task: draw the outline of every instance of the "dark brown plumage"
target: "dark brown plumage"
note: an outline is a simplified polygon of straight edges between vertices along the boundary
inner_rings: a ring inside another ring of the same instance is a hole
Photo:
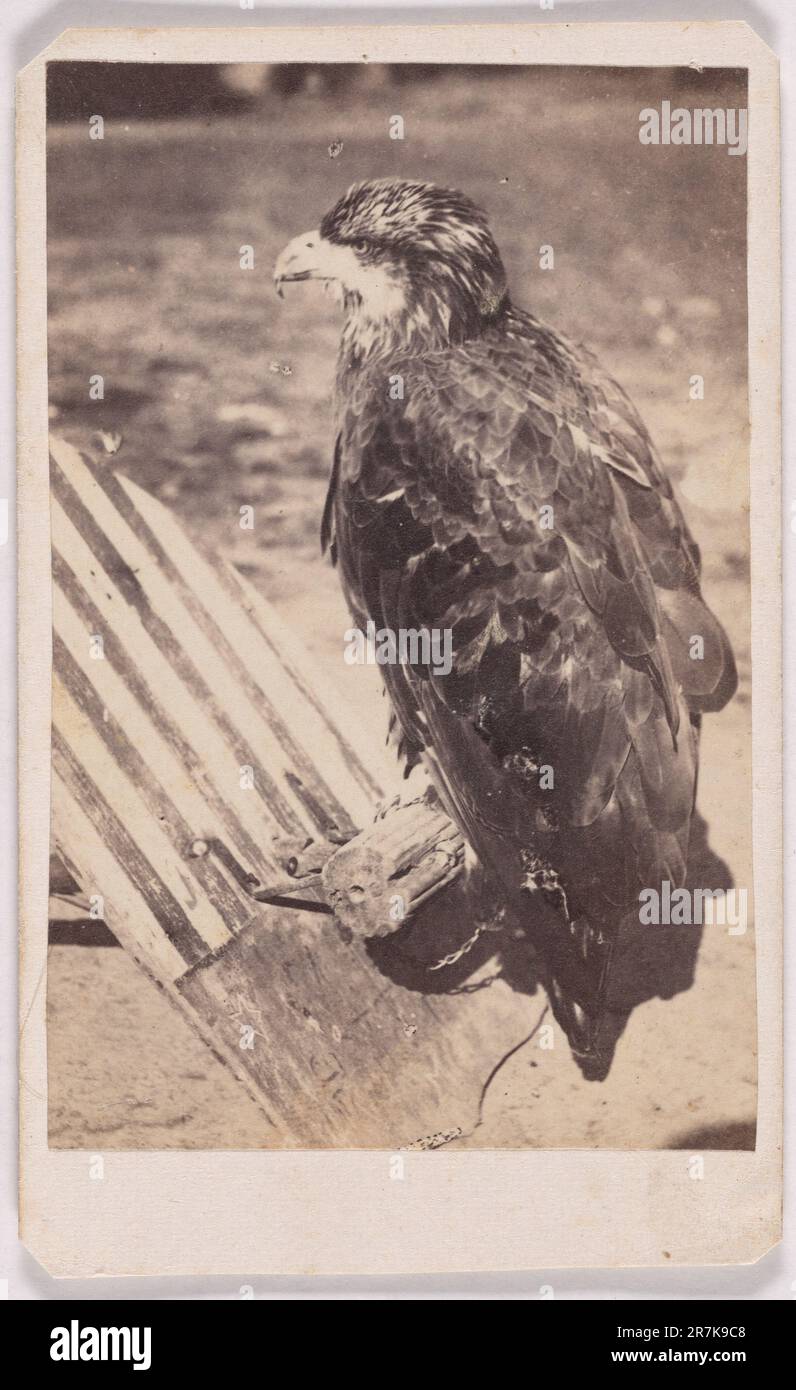
[[[448,676],[407,664],[382,668],[408,761],[426,758],[447,808],[537,945],[554,1013],[587,1073],[603,1075],[600,1029],[612,943],[623,914],[636,912],[642,888],[683,884],[696,785],[699,715],[722,707],[735,691],[735,667],[725,635],[699,594],[699,555],[651,442],[631,402],[590,353],[572,346],[510,301],[503,266],[483,214],[461,195],[427,185],[387,181],[355,186],[308,238],[296,238],[277,264],[277,278],[324,278],[339,284],[345,319],[338,375],[338,439],[322,535],[337,560],[355,620],[380,627],[453,629],[454,668]],[[695,636],[704,639],[702,659],[693,658]]]

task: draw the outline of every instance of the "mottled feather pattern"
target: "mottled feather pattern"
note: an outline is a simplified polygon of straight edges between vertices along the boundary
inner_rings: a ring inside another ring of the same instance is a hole
[[[735,689],[735,667],[724,633],[699,596],[699,554],[647,433],[628,397],[591,356],[506,300],[481,326],[419,350],[392,325],[381,350],[357,357],[355,337],[344,338],[339,377],[339,434],[330,505],[344,587],[355,618],[393,628],[452,628],[454,665],[449,676],[409,665],[382,668],[409,759],[425,755],[446,806],[517,912],[528,914],[529,893],[542,907],[531,928],[544,961],[553,1007],[577,1054],[597,1050],[598,1025],[612,941],[622,914],[634,908],[641,888],[684,881],[696,782],[699,713],[724,705]],[[693,661],[688,644],[696,634],[704,640],[704,658]],[[399,376],[403,397],[392,400],[386,384]],[[553,768],[554,787],[542,789],[540,769]]]

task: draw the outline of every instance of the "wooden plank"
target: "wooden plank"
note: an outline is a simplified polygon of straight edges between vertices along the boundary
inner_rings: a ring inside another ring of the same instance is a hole
[[[105,921],[122,944],[259,1102],[271,1123],[273,1146],[399,1146],[436,1132],[466,1127],[475,1117],[480,1087],[494,1062],[528,1030],[528,1001],[505,988],[445,997],[441,977],[433,974],[435,932],[449,950],[440,898],[424,909],[429,940],[409,974],[372,952],[370,943],[345,944],[329,918],[256,904],[240,875],[248,870],[262,883],[284,874],[285,836],[298,846],[328,836],[337,843],[371,820],[381,787],[354,748],[358,731],[342,705],[333,718],[315,693],[312,668],[293,635],[247,580],[194,545],[165,508],[130,481],[55,439],[51,459],[54,591],[53,831],[56,850],[85,893],[102,895]],[[252,768],[252,786],[240,774],[244,765]]]
[[[145,548],[113,507],[110,499],[88,471],[79,461],[69,481],[63,473],[55,473],[54,491],[73,527],[115,587],[109,595],[123,619],[135,615],[184,687],[209,712],[216,727],[234,755],[236,766],[256,769],[252,789],[286,834],[298,834],[302,826],[302,809],[284,775],[291,767],[288,757],[247,689],[241,692],[229,664],[229,653],[219,649],[214,632],[204,628],[163,572],[156,556]]]
[[[214,640],[221,642],[242,674],[247,689],[253,689],[271,729],[275,730],[294,772],[309,769],[311,778],[318,775],[305,750],[318,746],[324,749],[324,776],[330,785],[332,810],[342,819],[361,824],[369,818],[382,789],[321,706],[312,688],[312,675],[285,626],[250,585],[227,565],[211,565],[189,541],[174,517],[154,499],[130,481],[120,477],[115,499],[126,493],[136,509],[124,515],[137,518],[136,532],[149,540],[169,577],[198,608],[193,591],[201,596],[201,606],[212,625]],[[300,729],[303,747],[293,732]]]
[[[139,881],[132,858],[123,859],[116,846],[106,840],[91,817],[79,788],[72,778],[62,776],[58,761],[54,756],[52,787],[52,832],[59,854],[76,879],[85,881],[90,888],[101,889],[106,919],[120,942],[153,979],[170,981],[185,970],[184,960],[167,936],[162,914],[158,913],[143,881]],[[53,733],[54,743],[57,737],[57,727]]]
[[[91,703],[81,709],[67,689],[56,666],[53,687],[53,758],[60,774],[88,810],[98,834],[132,870],[153,900],[154,910],[163,914],[164,930],[190,965],[229,939],[230,934],[211,895],[197,892],[190,879],[189,866],[181,855],[172,853],[180,833],[179,821],[170,825],[156,806],[164,804],[165,792],[150,801],[146,793],[155,781],[148,769],[144,783],[138,782],[138,761],[125,767],[121,757],[115,757],[91,721]],[[205,870],[205,860],[199,860],[192,873]],[[54,663],[60,656],[54,647]],[[107,727],[100,714],[100,727]],[[121,755],[127,751],[120,742]]]
[[[328,925],[304,921],[299,930],[282,916],[265,933],[255,925],[240,935],[232,946],[185,974],[178,986],[197,1015],[210,1021],[219,1053],[234,1051],[256,1089],[267,1087],[268,1103],[291,1138],[275,1137],[275,1147],[403,1148],[438,1134],[469,1134],[476,1125],[482,1088],[494,1065],[531,1031],[543,1005],[500,984],[481,992],[453,996],[423,994],[381,975],[361,948],[331,942]],[[241,1048],[242,1029],[253,1029],[252,1048]],[[440,977],[426,974],[427,983]]]
[[[96,662],[95,681],[107,662],[136,703],[141,715],[171,748],[184,767],[186,777],[196,783],[207,809],[195,833],[205,839],[216,833],[231,836],[255,872],[272,873],[275,863],[267,840],[263,840],[263,819],[251,795],[232,798],[232,790],[240,781],[240,766],[236,750],[226,741],[199,694],[186,685],[134,613],[121,611],[114,585],[55,503],[52,507],[54,532],[72,559],[74,573],[56,548],[53,552],[55,622],[71,603],[81,620],[84,634],[72,653],[88,649],[92,637],[99,634],[103,638],[104,658]],[[76,572],[84,576],[86,588],[76,576]]]

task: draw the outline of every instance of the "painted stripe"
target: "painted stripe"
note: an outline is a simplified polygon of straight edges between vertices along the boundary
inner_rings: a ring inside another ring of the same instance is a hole
[[[159,731],[181,770],[181,781],[190,777],[197,788],[205,813],[196,825],[196,837],[205,838],[215,832],[238,847],[244,863],[259,875],[271,875],[278,864],[273,854],[263,853],[262,817],[253,817],[257,839],[245,824],[245,813],[239,818],[229,799],[229,788],[238,786],[237,762],[209,725],[209,737],[203,736],[204,724],[201,707],[197,706],[197,719],[189,724],[203,753],[187,739],[181,726],[154,693],[143,674],[156,669],[161,656],[150,642],[134,644],[138,659],[134,664],[126,646],[91,600],[59,553],[53,550],[54,606],[60,595],[82,625],[84,646],[88,647],[88,634],[102,633],[105,653],[103,673],[110,672],[117,676],[120,689],[128,690]],[[178,706],[183,720],[192,714],[193,700],[188,694]],[[238,805],[243,808],[251,807],[251,796],[239,790]],[[168,698],[172,688],[161,680],[156,687]],[[171,672],[178,693],[182,689]],[[147,658],[153,653],[155,661],[151,664]],[[77,639],[73,633],[70,644]]]
[[[277,619],[253,587],[225,563],[214,564],[187,540],[176,519],[158,502],[126,478],[119,476],[116,489],[129,497],[141,521],[173,573],[186,589],[194,585],[208,615],[219,630],[223,625],[292,746],[296,745],[289,729],[299,729],[309,748],[323,748],[323,774],[338,793],[336,801],[341,814],[353,814],[360,825],[368,821],[381,791],[312,692],[308,671],[299,673],[294,649],[296,645],[286,624]]]
[[[291,804],[271,772],[288,770],[281,747],[259,711],[249,700],[242,698],[240,688],[215,645],[199,627],[151,555],[123,522],[82,464],[83,495],[90,491],[91,513],[71,484],[57,468],[52,473],[54,491],[93,557],[93,569],[99,563],[125,601],[124,623],[128,623],[131,608],[186,686],[195,692],[234,751],[239,765],[254,768],[254,790],[287,835],[299,835],[307,820],[301,803]],[[234,724],[228,711],[234,711],[238,721]],[[72,554],[68,545],[61,553]]]
[[[172,844],[172,852],[183,873],[191,873],[229,928],[234,921],[239,931],[256,914],[252,902],[224,873],[214,857],[197,858],[186,855],[191,842],[198,838],[207,838],[208,831],[200,829],[207,814],[196,792],[151,721],[147,721],[106,661],[83,656],[94,670],[86,671],[66,645],[71,640],[74,652],[87,652],[86,634],[57,591],[54,600],[56,628],[53,639],[53,658],[56,671],[78,708],[84,712],[104,742],[111,756],[117,758],[137,787],[141,789]],[[221,943],[218,939],[207,943],[211,949]],[[200,922],[194,919],[197,930],[202,930]]]
[[[173,982],[185,973],[185,961],[165,934],[157,905],[130,874],[127,860],[120,860],[114,843],[107,841],[103,831],[98,829],[88,812],[88,802],[82,793],[79,779],[74,778],[67,763],[62,777],[58,759],[53,757],[52,816],[53,839],[58,852],[71,872],[84,883],[89,894],[100,893],[104,900],[104,919],[126,950],[158,980]]]
[[[190,954],[200,950],[200,958],[227,941],[231,935],[214,904],[197,894],[195,881],[190,868],[173,850],[168,834],[142,788],[136,785],[116,753],[108,751],[85,710],[76,704],[58,672],[53,673],[53,722],[78,752],[84,770],[90,769],[91,780],[96,791],[120,824],[124,824],[128,834],[180,908],[191,933],[183,938]]]
[[[53,598],[57,629],[63,632],[71,653],[79,660],[80,647],[87,652],[90,634],[103,633],[105,659],[93,675],[93,682],[101,696],[107,692],[105,703],[119,713],[124,726],[137,732],[142,718],[149,720],[162,744],[156,758],[170,757],[172,767],[178,770],[180,786],[196,790],[197,815],[188,817],[196,837],[205,839],[214,834],[238,847],[244,863],[258,874],[271,875],[277,866],[275,856],[263,853],[262,828],[258,840],[254,839],[209,775],[207,753],[202,756],[184,734],[179,724],[154,695],[142,674],[141,666],[134,663],[118,635],[108,626],[60,554],[53,550]],[[237,769],[233,759],[224,764],[226,790]],[[241,791],[239,799],[249,802],[250,798]]]
[[[276,864],[270,840],[275,828],[273,818],[263,814],[262,803],[253,790],[240,788],[238,750],[230,746],[211,719],[206,705],[183,683],[164,653],[144,628],[136,611],[125,606],[113,583],[54,499],[51,504],[53,534],[60,548],[53,562],[74,606],[88,623],[98,616],[99,623],[91,629],[103,636],[106,657],[132,686],[140,699],[152,701],[161,729],[179,729],[175,747],[194,774],[216,789],[216,800],[233,804],[235,815],[247,831],[247,853],[254,845],[262,847],[252,860],[254,872],[260,874],[259,864],[268,871]],[[87,609],[84,591],[61,556],[61,550],[69,555],[75,570],[91,587],[91,604]],[[134,653],[134,668],[126,653]]]
[[[165,936],[182,958],[183,968],[202,960],[207,954],[207,943],[195,930],[184,908],[153,866],[153,862],[164,857],[162,844],[150,857],[123,824],[107,799],[106,792],[117,796],[116,805],[123,805],[126,822],[131,820],[128,801],[118,797],[120,773],[118,765],[111,763],[109,780],[97,775],[98,762],[106,762],[105,758],[97,759],[97,739],[87,740],[87,723],[55,677],[53,694],[55,717],[52,740],[53,761],[58,773],[84,808],[100,839],[125,868],[127,876],[140,893]],[[76,742],[85,751],[92,770],[90,775],[70,746]],[[150,830],[141,838],[150,842],[157,837],[144,807],[145,818],[150,822]],[[96,873],[90,870],[89,883],[96,883]],[[106,892],[101,881],[96,890],[106,896]],[[136,824],[136,833],[142,828]]]
[[[200,960],[230,940],[231,936],[214,902],[204,897],[190,868],[174,850],[165,826],[143,790],[137,786],[116,756],[108,751],[86,714],[75,702],[56,672],[53,681],[53,722],[58,733],[73,751],[72,756],[89,782],[101,806],[112,818],[104,817],[111,829],[117,824],[124,829],[127,841],[137,852],[136,877],[143,873],[147,881],[157,880],[172,902],[173,942],[187,961]]]
[[[167,579],[199,630],[208,638],[223,665],[233,674],[254,710],[261,715],[271,742],[268,767],[279,768],[283,777],[289,770],[300,802],[321,808],[321,824],[352,835],[357,829],[343,801],[322,781],[312,760],[291,733],[300,713],[296,708],[298,692],[285,675],[273,650],[263,643],[257,628],[248,618],[239,596],[231,602],[220,586],[216,574],[161,505],[133,485],[124,488],[115,476],[86,460],[85,469],[123,519],[132,534],[158,566],[158,572]],[[331,784],[357,796],[358,789],[331,733],[330,725],[315,721],[316,729],[307,731],[307,741],[314,745],[321,739],[325,763],[330,753],[339,765],[329,769]],[[117,526],[118,543],[126,556],[129,544]],[[312,796],[302,796],[301,788],[307,788]]]

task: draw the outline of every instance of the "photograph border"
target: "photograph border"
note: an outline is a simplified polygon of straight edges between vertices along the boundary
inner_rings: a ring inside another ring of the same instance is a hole
[[[780,564],[779,109],[777,58],[743,23],[509,25],[289,29],[69,30],[23,71],[18,82],[18,517],[19,551],[21,1236],[29,1249],[53,1275],[149,1275],[254,1272],[265,1274],[403,1274],[566,1267],[752,1263],[780,1238],[782,1093],[781,600]],[[45,71],[46,61],[247,62],[470,62],[477,51],[479,63],[742,67],[749,70],[748,246],[753,765],[752,822],[756,916],[759,1064],[758,1131],[756,1151],[706,1154],[704,1181],[691,1181],[686,1151],[546,1150],[413,1153],[404,1155],[405,1180],[391,1181],[388,1151],[155,1152],[105,1154],[105,1180],[91,1183],[87,1152],[48,1150],[45,1003],[49,842],[51,625],[46,322]]]

